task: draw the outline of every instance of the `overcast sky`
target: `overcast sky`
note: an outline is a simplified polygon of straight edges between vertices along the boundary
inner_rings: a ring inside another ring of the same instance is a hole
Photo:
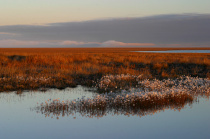
[[[0,26],[0,47],[185,47],[210,47],[210,7],[209,9],[210,1],[208,0],[178,0],[174,1],[166,0],[76,0],[0,0],[0,15],[1,19]]]

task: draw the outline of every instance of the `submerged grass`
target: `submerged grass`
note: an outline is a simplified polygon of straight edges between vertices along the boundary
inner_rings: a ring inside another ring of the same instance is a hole
[[[7,91],[13,91],[29,89],[50,88],[56,88],[63,89],[66,87],[74,87],[78,84],[88,86],[95,86],[98,81],[105,75],[114,75],[129,74],[134,76],[141,75],[141,80],[146,79],[152,79],[156,78],[159,79],[176,78],[183,75],[195,77],[210,78],[210,54],[168,54],[146,53],[140,53],[130,52],[130,51],[153,50],[167,50],[162,48],[47,48],[31,48],[25,49],[23,48],[19,49],[13,48],[11,49],[0,49],[0,92]],[[132,78],[126,79],[125,77],[124,82],[121,82],[121,86],[134,85],[137,83]],[[117,80],[115,84],[119,84]]]

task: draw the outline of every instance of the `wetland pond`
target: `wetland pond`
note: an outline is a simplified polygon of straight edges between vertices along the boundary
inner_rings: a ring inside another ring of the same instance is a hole
[[[131,51],[134,52],[139,52],[152,53],[210,53],[210,50],[167,50],[165,51]]]
[[[76,88],[67,88],[63,90],[54,89],[50,89],[44,92],[40,91],[30,92],[32,91],[25,91],[20,94],[13,92],[5,93],[7,92],[0,93],[0,138],[5,139],[38,139],[45,138],[56,139],[60,138],[64,139],[71,138],[75,139],[79,138],[94,139],[103,139],[111,138],[115,139],[142,138],[169,138],[198,139],[196,138],[209,139],[210,137],[210,119],[209,80],[187,77],[185,79],[181,79],[174,81],[170,80],[162,81],[156,80],[152,81],[146,80],[140,82],[144,89],[134,88],[129,90],[121,90],[121,93],[115,93],[111,92],[103,94],[98,94],[96,88],[86,88],[78,85]],[[108,83],[104,79],[101,83]],[[193,87],[192,85],[196,85],[198,87]]]

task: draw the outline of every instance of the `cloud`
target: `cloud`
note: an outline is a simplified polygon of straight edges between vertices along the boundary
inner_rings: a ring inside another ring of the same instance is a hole
[[[45,41],[29,41],[17,40],[13,40],[7,39],[9,40],[0,40],[0,48],[25,48],[36,47],[34,48],[39,47],[54,47],[59,46],[57,42]]]
[[[63,41],[58,44],[61,45],[81,45],[94,44],[102,44],[98,42],[80,42],[68,40],[65,41]]]
[[[61,45],[84,45],[85,43],[84,42],[70,41],[64,41],[59,44]]]
[[[26,41],[12,40],[0,40],[0,47],[12,47],[15,46],[13,47],[21,46],[19,47],[23,46],[21,47],[30,46],[41,44],[39,42],[33,41]]]
[[[128,46],[132,47],[135,46],[133,47],[140,46],[153,46],[156,44],[150,43],[125,43],[112,40],[108,41],[101,43],[101,46],[104,47],[128,47]]]
[[[44,48],[42,47],[50,48],[68,48],[87,47],[128,47],[210,47],[210,43],[193,43],[167,44],[163,44],[145,43],[129,43],[121,42],[113,40],[109,40],[101,43],[102,42],[80,42],[68,40],[62,41],[57,40],[39,41],[32,41],[14,40],[0,40],[0,48]]]
[[[42,45],[55,47],[56,45],[65,47],[72,46],[85,46],[83,47],[94,45],[94,47],[98,47],[100,44],[102,47],[117,46],[153,46],[153,44],[159,45],[176,44],[196,44],[200,45],[205,43],[206,44],[210,44],[210,14],[176,14],[172,15],[160,15],[147,17],[135,18],[129,18],[129,20],[126,18],[113,19],[101,20],[97,20],[78,22],[54,23],[46,25],[22,25],[4,26],[0,26],[1,35],[0,40],[14,40],[34,42],[42,43]],[[19,35],[12,35],[10,34],[21,34]],[[115,41],[108,41],[110,40],[117,40]]]
[[[17,35],[19,34],[5,32],[0,32],[0,35]]]
[[[148,43],[128,43],[120,42],[112,40],[100,43],[101,42],[80,42],[68,40],[62,41],[29,41],[11,40],[0,40],[0,47],[3,48],[7,48],[26,47],[127,47],[132,46],[130,47],[143,46],[153,46],[156,44]]]

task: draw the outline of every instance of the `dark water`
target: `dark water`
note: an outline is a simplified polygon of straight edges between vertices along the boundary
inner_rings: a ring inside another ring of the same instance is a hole
[[[199,138],[206,139],[210,139],[210,100],[204,98],[200,98],[199,101],[192,104],[185,104],[180,111],[169,108],[165,108],[161,110],[155,111],[148,114],[139,116],[140,115],[134,114],[126,115],[120,112],[114,113],[106,113],[101,116],[90,118],[77,113],[73,115],[66,116],[59,115],[59,119],[55,116],[50,115],[49,117],[33,109],[38,106],[41,102],[44,102],[49,99],[70,100],[76,99],[85,96],[90,98],[96,94],[78,85],[78,88],[62,90],[49,90],[46,92],[25,92],[20,95],[13,93],[1,93],[0,96],[0,138],[5,139],[40,139],[45,138],[56,139],[60,138],[65,139],[74,138],[99,139],[111,138],[115,139],[118,138],[122,139],[135,138],[174,138],[195,139]]]
[[[140,52],[153,53],[210,53],[210,50],[168,50],[166,51],[131,51],[134,52]]]

